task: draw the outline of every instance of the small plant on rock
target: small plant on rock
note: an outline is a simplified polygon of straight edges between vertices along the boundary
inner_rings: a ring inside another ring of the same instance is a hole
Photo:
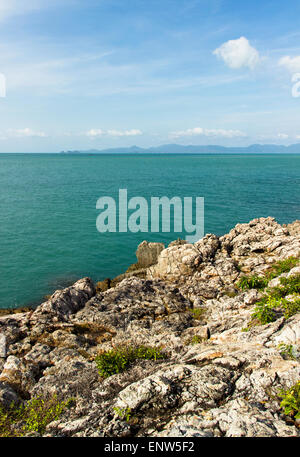
[[[127,352],[124,350],[117,350],[113,349],[109,351],[104,353],[103,353],[96,357],[95,361],[97,365],[98,371],[100,375],[105,378],[123,371],[127,368],[130,362],[130,359]]]
[[[299,258],[297,258],[292,256],[282,261],[278,261],[271,266],[269,271],[263,276],[253,275],[247,276],[245,275],[241,277],[237,283],[237,287],[242,290],[255,289],[263,289],[267,287],[269,281],[279,276],[284,273],[287,273],[299,263]],[[283,283],[286,278],[281,278]]]
[[[25,425],[24,427],[26,431],[35,431],[40,433],[44,433],[47,425],[51,422],[57,420],[61,415],[65,409],[69,407],[74,403],[74,399],[70,399],[66,401],[58,401],[55,394],[51,399],[46,400],[41,397],[34,398],[25,404],[24,408],[22,412],[25,420]]]
[[[284,313],[285,320],[286,319],[288,319],[294,315],[300,312],[300,299],[295,299],[297,300],[290,300],[292,301],[285,300]]]
[[[296,358],[294,354],[294,346],[291,344],[281,343],[278,345],[278,349],[281,355],[284,359],[291,359],[295,360]]]
[[[300,419],[300,379],[297,383],[290,388],[289,389],[280,391],[279,396],[282,400],[280,404],[280,407],[284,410],[284,414],[290,416],[294,419]]]
[[[113,408],[116,413],[121,420],[126,420],[126,422],[129,422],[131,415],[131,408],[128,407],[126,408],[115,407]]]
[[[106,378],[111,376],[122,372],[126,369],[133,363],[137,360],[142,359],[150,360],[154,360],[166,358],[166,354],[161,351],[161,348],[144,346],[132,347],[121,346],[121,347],[112,349],[112,350],[99,354],[95,359],[95,360],[100,376]]]
[[[293,268],[299,263],[299,258],[297,258],[293,256],[281,261],[277,261],[276,263],[272,265],[271,269],[266,275],[269,280],[288,272]]]
[[[58,401],[56,394],[53,397],[45,399],[41,397],[36,397],[18,406],[12,404],[10,408],[6,409],[0,406],[0,437],[24,436],[29,432],[37,432],[41,434],[45,433],[46,427],[49,423],[58,419],[65,409],[70,407],[74,403],[75,399],[70,399],[66,401]]]
[[[197,335],[194,335],[191,340],[191,343],[190,344],[194,345],[198,344],[202,342],[202,338]]]
[[[252,316],[252,322],[254,321],[258,321],[259,323],[264,325],[274,321],[276,318],[275,308],[276,308],[278,304],[276,302],[272,297],[270,297],[266,300],[262,300],[257,303],[253,313]]]
[[[280,286],[274,288],[274,291],[281,295],[282,296],[284,296],[292,294],[296,294],[300,293],[300,274],[296,274],[287,278],[285,277],[280,278]]]
[[[268,282],[269,281],[265,278],[260,276],[254,275],[250,276],[242,276],[238,282],[237,287],[242,290],[255,289],[263,289],[267,286]]]
[[[300,312],[300,297],[296,295],[300,293],[300,275],[299,274],[284,278],[280,278],[280,285],[269,289],[265,293],[256,304],[256,306],[252,315],[252,325],[257,322],[263,325],[274,321],[279,317],[283,317],[287,319]]]
[[[206,311],[206,308],[192,308],[188,310],[192,315],[195,320],[201,320],[203,317]]]

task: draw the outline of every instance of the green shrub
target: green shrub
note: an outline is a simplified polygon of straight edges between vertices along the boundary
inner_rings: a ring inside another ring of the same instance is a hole
[[[279,394],[279,398],[283,399],[282,400],[280,404],[280,407],[284,410],[284,414],[292,417],[295,419],[300,419],[300,381],[298,381],[295,385],[290,388],[286,390],[282,390]]]
[[[282,274],[289,272],[293,268],[299,263],[299,258],[297,258],[292,256],[282,261],[278,261],[272,265],[269,271],[265,276],[252,275],[248,276],[245,275],[241,277],[237,283],[237,287],[242,290],[253,289],[263,289],[267,286],[269,281]],[[286,279],[285,277],[280,279]]]
[[[296,358],[294,354],[294,348],[292,344],[281,343],[278,345],[278,349],[281,355],[284,359],[291,359],[295,360]]]
[[[277,308],[279,304],[278,304],[274,298],[270,297],[267,298],[269,299],[257,302],[256,306],[252,315],[252,321],[257,320],[263,325],[272,322],[276,319],[275,308]]]
[[[284,311],[284,315],[285,319],[288,319],[294,315],[300,312],[300,299],[296,299],[298,300],[290,301],[286,301],[285,309]]]
[[[6,437],[21,436],[25,434],[20,431],[18,433],[16,425],[21,422],[21,416],[18,409],[13,407],[13,404],[10,409],[5,409],[4,407],[0,405],[0,437]]]
[[[283,297],[295,293],[299,294],[300,292],[300,274],[296,274],[298,275],[294,275],[287,278],[286,277],[280,278],[280,286],[278,286],[274,287],[272,291],[274,296],[275,295]]]
[[[242,290],[255,289],[263,289],[267,286],[268,282],[266,278],[255,275],[251,275],[253,276],[242,276],[239,280],[237,284],[237,287]]]
[[[298,264],[299,260],[300,259],[293,256],[290,257],[282,261],[278,261],[274,264],[273,264],[269,273],[267,273],[267,276],[269,280],[288,272]]]
[[[265,293],[256,304],[256,306],[252,315],[252,325],[257,321],[261,324],[266,324],[272,322],[278,318],[283,316],[286,319],[300,312],[300,296],[289,300],[285,296],[299,294],[300,290],[300,276],[299,274],[288,277],[290,278],[280,278],[280,285],[269,289]]]
[[[160,348],[143,346],[135,347],[130,347],[120,346],[122,347],[116,348],[98,355],[95,360],[100,376],[106,378],[112,375],[122,372],[138,359],[156,360],[159,359],[166,358],[166,354],[162,352]]]
[[[256,306],[252,315],[252,320],[258,320],[260,324],[266,324],[275,321],[279,317],[283,317],[287,319],[296,314],[300,312],[300,299],[296,299],[295,301],[290,301],[283,298],[278,298],[270,295],[256,303]]]
[[[194,345],[201,343],[203,340],[200,336],[196,335],[194,335],[191,340],[191,344]]]
[[[116,413],[121,420],[126,420],[126,422],[129,422],[131,415],[131,408],[127,407],[128,408],[123,408],[115,407],[113,408]]]
[[[41,397],[37,397],[32,399],[17,407],[12,404],[10,408],[6,409],[0,406],[0,437],[4,437],[23,436],[32,431],[42,434],[44,433],[48,424],[53,421],[58,419],[64,410],[69,407],[74,401],[74,399],[70,399],[66,401],[58,401],[57,396],[55,395],[49,399],[44,399]]]
[[[192,314],[194,319],[196,320],[200,320],[202,319],[205,312],[206,312],[206,308],[190,308],[188,311]]]
[[[56,396],[54,396],[49,400],[45,400],[40,397],[35,398],[26,403],[22,413],[23,417],[25,421],[25,431],[35,431],[40,433],[44,433],[47,425],[51,422],[57,420],[65,409],[71,405],[75,401],[72,399],[65,401],[58,401]]]
[[[134,358],[135,359],[140,359],[155,360],[165,358],[165,354],[161,352],[161,348],[154,347],[140,346],[133,350]]]
[[[114,349],[99,355],[95,360],[100,376],[105,378],[123,371],[130,365],[131,359],[127,351],[123,350],[116,350]]]

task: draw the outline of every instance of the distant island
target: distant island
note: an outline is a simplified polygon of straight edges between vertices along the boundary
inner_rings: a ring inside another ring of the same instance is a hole
[[[282,153],[300,153],[300,143],[287,146],[272,144],[254,144],[243,147],[228,147],[216,145],[188,145],[168,144],[155,147],[143,148],[136,146],[117,148],[111,148],[100,150],[96,149],[84,150],[76,150],[60,151],[61,154],[124,154],[128,153],[132,154],[159,153],[181,154],[184,153],[192,154],[207,153]]]

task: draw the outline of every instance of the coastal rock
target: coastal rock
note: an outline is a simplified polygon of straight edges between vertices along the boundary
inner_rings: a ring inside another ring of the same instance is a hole
[[[250,273],[259,275],[267,271],[275,261],[282,260],[292,256],[300,256],[300,236],[290,235],[288,229],[277,223],[273,217],[255,219],[247,224],[239,224],[227,234],[219,238],[214,235],[209,234],[194,244],[176,244],[163,250],[158,257],[157,263],[147,269],[146,278],[151,279],[159,278],[167,282],[176,283],[184,295],[194,302],[199,297],[204,300],[216,298],[224,292],[225,286],[231,287],[237,282],[241,275]]]
[[[107,290],[111,287],[111,280],[110,278],[106,278],[105,280],[97,282],[96,287],[96,291],[97,293],[101,292],[105,292]]]
[[[189,415],[173,421],[164,429],[158,434],[154,434],[154,436],[174,436],[174,432],[184,429],[186,436],[245,437],[285,437],[300,436],[296,427],[288,425],[279,417],[275,417],[262,406],[250,403],[244,399],[237,400],[229,401],[226,405],[219,408],[214,408],[209,411],[202,412],[199,416]],[[198,430],[198,435],[194,432]]]
[[[135,321],[142,321],[146,327],[151,326],[153,322],[159,318],[169,318],[176,313],[183,313],[187,311],[192,304],[186,299],[185,299],[177,288],[157,280],[153,281],[134,278],[128,278],[119,283],[116,287],[96,296],[87,302],[84,308],[76,314],[76,321],[87,321],[96,323],[102,326],[104,332],[108,332],[114,334],[119,330],[124,330]]]
[[[9,384],[0,381],[0,406],[5,407],[3,408],[8,408],[13,404],[18,405],[20,401],[20,399],[16,392],[15,392]]]
[[[290,294],[288,298],[295,303],[295,313],[289,317],[279,314],[270,323],[253,322],[253,314],[258,302],[266,291],[258,289],[241,290],[237,281],[246,274],[262,275],[270,270],[275,262],[300,255],[300,237],[297,223],[284,227],[271,218],[258,218],[247,224],[239,224],[223,237],[208,234],[194,245],[178,239],[166,248],[160,243],[142,243],[137,251],[139,270],[134,269],[96,288],[88,277],[78,281],[72,286],[56,292],[33,311],[0,316],[0,404],[7,409],[12,402],[23,402],[31,398],[57,398],[64,401],[73,399],[73,406],[66,408],[58,419],[48,424],[44,436],[92,437],[137,436],[179,437],[300,436],[299,426],[292,416],[286,416],[280,405],[279,392],[293,386],[300,378],[300,314],[296,305],[299,293]],[[99,373],[99,356],[113,357],[117,349],[136,348],[141,346],[159,350],[162,357],[135,359],[109,377]],[[298,277],[299,264],[270,280],[269,287],[278,287],[281,278]]]
[[[161,252],[158,258],[157,264],[152,267],[148,268],[149,277],[165,279],[166,277],[170,280],[174,279],[183,275],[188,275],[192,274],[195,268],[195,262],[197,258],[200,263],[200,254],[197,250],[192,244],[185,244],[183,245],[177,245],[169,247]]]
[[[138,268],[145,268],[150,266],[156,263],[159,255],[160,253],[165,247],[163,243],[152,243],[154,242],[148,243],[147,241],[143,241],[138,247],[136,252],[136,256],[138,261],[137,264]]]
[[[189,243],[186,240],[179,238],[178,239],[173,241],[170,243],[169,243],[168,247],[183,245]]]
[[[32,314],[31,319],[32,321],[37,320],[43,315],[55,315],[58,317],[64,318],[70,314],[73,314],[82,308],[89,299],[95,295],[95,287],[92,281],[88,278],[83,278],[75,283],[74,285],[63,290],[56,291],[48,301],[38,307]]]
[[[274,218],[269,217],[267,218],[261,218],[252,220],[249,224],[239,224],[226,235],[220,238],[222,249],[227,251],[233,259],[239,263],[243,272],[261,273],[267,270],[270,264],[279,259],[283,260],[291,256],[300,256],[300,241],[299,236],[292,236],[287,229],[276,222]]]
[[[186,403],[192,403],[193,407],[199,410],[214,407],[221,399],[226,397],[230,393],[234,376],[230,371],[225,368],[218,366],[206,366],[200,367],[190,366],[186,364],[180,364],[167,367],[148,377],[142,380],[132,384],[119,393],[116,405],[121,408],[129,408],[133,411],[144,411],[155,410],[157,415],[159,410],[171,409],[178,408]]]
[[[5,358],[7,353],[6,346],[6,337],[5,335],[0,333],[0,358]]]
[[[25,365],[23,360],[21,360],[17,357],[13,356],[9,356],[6,360],[2,371],[0,375],[0,383],[4,383],[7,384],[20,394],[22,395],[26,394],[35,383],[34,371],[29,367]]]
[[[284,227],[286,227],[290,235],[295,236],[296,236],[300,235],[300,220],[297,220],[293,222],[293,223],[285,225],[284,223],[283,226]]]
[[[283,328],[278,332],[276,334],[273,339],[273,342],[278,344],[283,343],[285,344],[300,345],[300,316],[299,314],[292,317],[288,320]]]

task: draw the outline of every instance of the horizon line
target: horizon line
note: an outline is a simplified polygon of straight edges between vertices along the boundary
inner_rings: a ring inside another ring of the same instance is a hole
[[[286,149],[299,146],[299,154],[300,152],[300,143],[292,143],[288,145],[271,143],[253,143],[246,146],[227,146],[214,144],[202,145],[195,145],[191,144],[185,145],[174,143],[170,143],[166,144],[162,144],[157,146],[140,147],[135,145],[129,146],[109,147],[100,149],[96,148],[82,149],[69,149],[57,151],[36,151],[38,152],[30,151],[14,151],[10,152],[4,151],[0,151],[0,154],[73,154],[84,154],[88,153],[93,154],[107,154],[122,150],[123,152],[118,152],[121,154],[125,154],[127,149],[129,153],[136,153],[129,150],[140,150],[139,154],[151,153],[162,154],[187,154],[189,153],[194,154],[198,152],[162,152],[164,151],[155,152],[155,150],[166,147],[175,147],[184,149],[189,148],[206,148],[210,149],[214,148],[218,148],[226,150],[247,150],[254,147],[261,148],[267,147],[282,148]],[[269,151],[257,151],[258,154],[265,153],[273,153]],[[211,154],[214,152],[207,152]],[[202,151],[198,153],[204,153]],[[255,151],[251,152],[255,154]],[[292,153],[298,153],[297,151]]]

